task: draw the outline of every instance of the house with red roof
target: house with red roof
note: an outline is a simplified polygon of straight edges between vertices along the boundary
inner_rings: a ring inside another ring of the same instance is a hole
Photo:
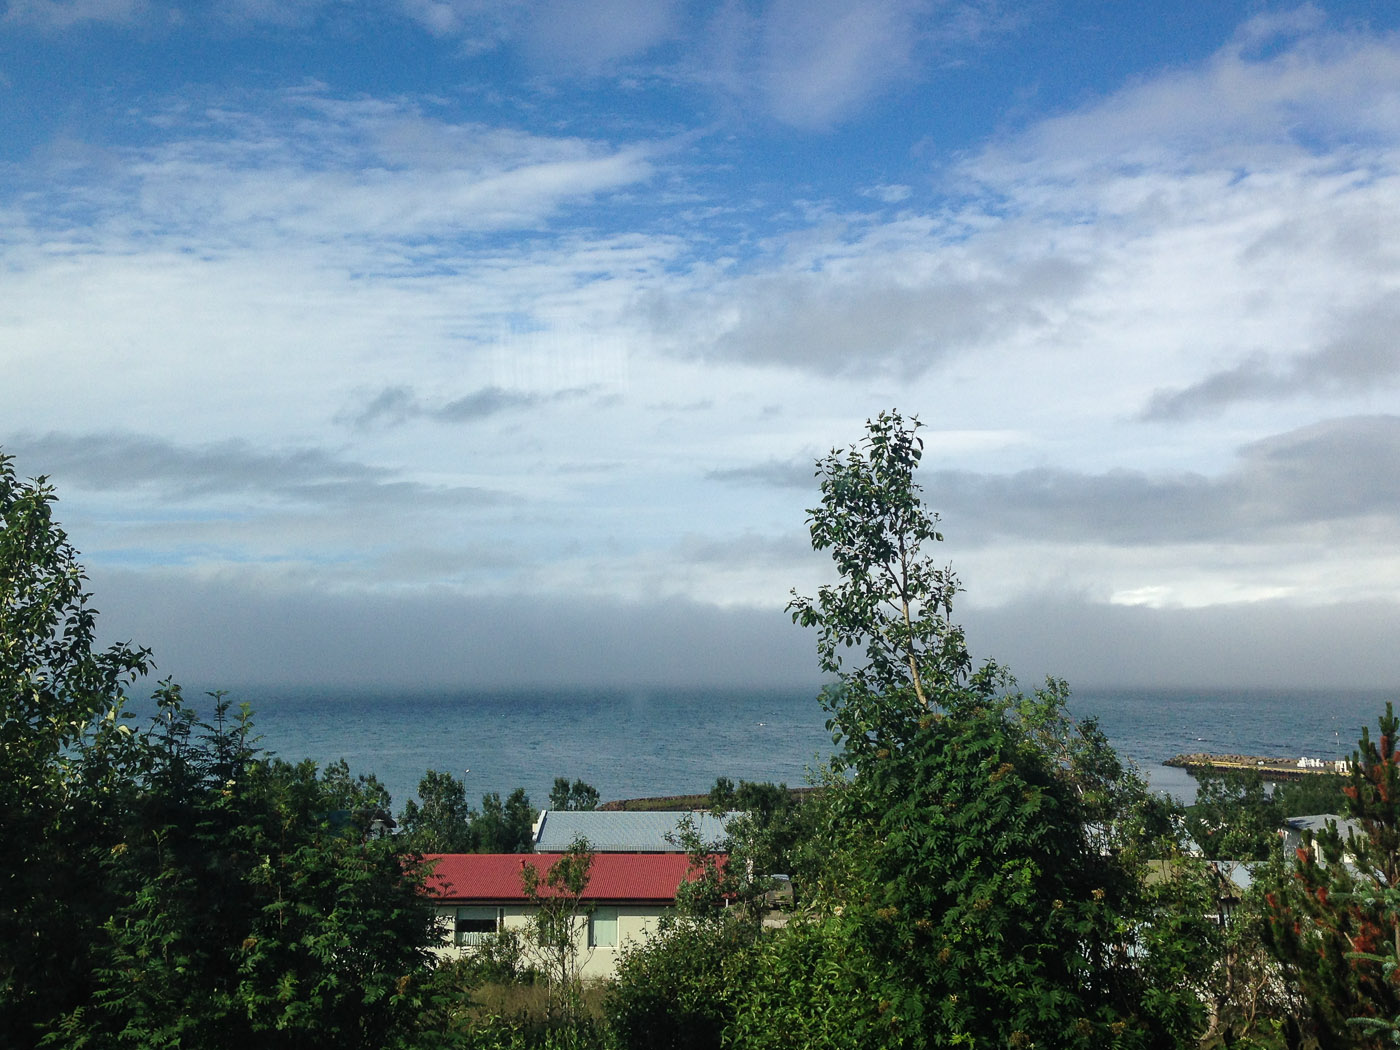
[[[662,916],[674,906],[679,885],[696,877],[689,855],[677,853],[599,853],[594,855],[588,884],[581,898],[588,916],[579,925],[575,940],[584,979],[612,978],[622,949],[653,934]],[[537,908],[525,892],[522,872],[527,865],[536,868],[542,889],[546,873],[562,857],[560,853],[536,854],[435,854],[424,856],[430,871],[425,890],[432,896],[443,933],[442,952],[464,953],[506,929],[526,931]]]

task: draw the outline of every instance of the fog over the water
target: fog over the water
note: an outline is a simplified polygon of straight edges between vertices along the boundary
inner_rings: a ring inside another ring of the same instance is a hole
[[[103,637],[135,640],[154,649],[160,673],[189,683],[359,685],[376,688],[631,685],[819,686],[814,632],[794,626],[780,610],[743,608],[720,609],[679,600],[649,603],[573,601],[565,597],[513,602],[469,600],[453,595],[382,597],[255,593],[219,584],[163,586],[147,574],[101,573],[94,578]],[[1397,608],[1387,603],[1351,603],[1311,609],[1273,603],[1177,610],[1114,606],[1058,597],[992,608],[976,606],[965,594],[960,618],[977,659],[996,658],[1030,688],[1048,675],[1066,678],[1072,686],[1385,687],[1400,683],[1400,649],[1394,643]]]

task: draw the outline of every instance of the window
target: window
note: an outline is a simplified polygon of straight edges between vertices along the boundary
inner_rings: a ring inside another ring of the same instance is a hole
[[[589,918],[589,947],[616,947],[618,942],[618,913],[616,908],[597,908]]]
[[[454,931],[454,943],[459,946],[481,945],[498,932],[501,921],[501,911],[494,907],[461,907],[457,909]]]
[[[534,917],[535,932],[537,943],[543,948],[560,949],[572,943],[578,930],[577,919],[572,912],[555,912],[546,908],[539,911]]]

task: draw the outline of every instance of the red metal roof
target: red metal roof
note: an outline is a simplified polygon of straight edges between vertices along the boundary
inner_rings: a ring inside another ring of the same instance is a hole
[[[541,890],[546,872],[563,854],[430,854],[424,856],[425,865],[432,871],[425,882],[428,892],[435,897],[452,900],[525,901],[521,870],[527,864],[535,866],[540,875]],[[689,855],[674,853],[636,854],[599,853],[594,856],[588,886],[582,899],[596,901],[620,901],[673,902],[678,886],[689,877],[693,879]]]

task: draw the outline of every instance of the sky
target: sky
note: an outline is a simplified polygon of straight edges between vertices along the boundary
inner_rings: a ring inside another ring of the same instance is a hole
[[[1400,5],[1387,2],[1132,4],[1107,0],[289,0],[0,0],[0,449],[57,488],[60,518],[87,567],[104,637],[152,647],[159,671],[185,683],[405,687],[657,684],[768,686],[817,682],[815,638],[790,623],[786,602],[832,578],[805,531],[817,456],[860,439],[867,418],[891,407],[923,423],[922,489],[946,536],[933,556],[960,574],[959,614],[977,657],[997,657],[1029,685],[1052,673],[1076,685],[1388,687],[1400,681]]]

